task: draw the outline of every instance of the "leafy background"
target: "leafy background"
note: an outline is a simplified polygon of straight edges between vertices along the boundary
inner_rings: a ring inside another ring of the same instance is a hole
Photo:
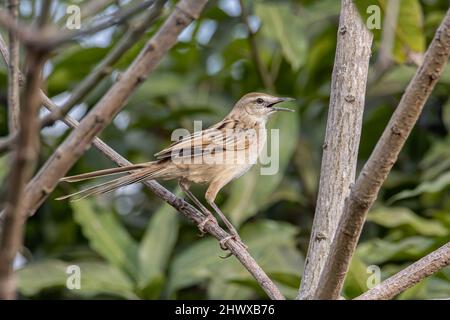
[[[21,297],[29,299],[111,298],[116,299],[228,299],[266,298],[264,294],[245,270],[232,258],[223,261],[217,242],[209,237],[199,238],[195,227],[138,184],[111,195],[74,203],[54,201],[56,197],[82,187],[61,184],[27,225],[25,245],[16,261]],[[284,114],[271,121],[272,128],[280,128],[280,171],[274,176],[260,176],[255,169],[225,188],[218,197],[219,204],[237,226],[251,253],[288,298],[295,297],[308,244],[318,186],[322,143],[324,135],[339,13],[339,0],[293,0],[289,1],[244,1],[250,11],[250,25],[255,32],[261,58],[275,84],[277,94],[297,98],[295,115]],[[104,140],[133,162],[147,161],[160,149],[168,144],[172,130],[181,127],[193,129],[193,120],[204,120],[204,127],[221,119],[240,96],[247,92],[264,90],[251,56],[247,32],[240,16],[239,2],[235,0],[212,1],[199,20],[191,24],[159,66],[128,101],[124,109],[101,135]],[[450,68],[447,68],[383,188],[366,224],[345,285],[344,296],[351,298],[367,290],[368,265],[379,265],[384,279],[450,240]],[[401,4],[392,59],[394,63],[378,77],[371,76],[379,72],[376,58],[379,51],[381,32],[375,30],[375,36],[359,157],[359,168],[368,157],[416,68],[411,62],[411,54],[421,57],[449,5],[447,0],[400,0]],[[112,28],[59,51],[46,67],[47,93],[58,103],[62,103],[76,84],[86,76],[124,33],[126,26]],[[99,84],[87,98],[70,113],[80,119],[111,85],[118,73],[125,69],[160,23],[156,26],[116,64],[114,73]],[[446,268],[400,295],[399,299],[450,297],[450,269]],[[41,165],[69,132],[60,122],[42,133]],[[92,147],[69,172],[73,174],[109,167],[114,165]],[[0,65],[0,131],[7,135],[6,94],[6,68]],[[66,290],[67,268],[70,264],[80,266],[81,290]],[[21,10],[24,19],[30,20],[36,9],[35,1],[22,0]],[[384,14],[386,0],[357,2],[363,16],[368,5],[377,3]],[[54,11],[61,24],[66,4],[75,2],[58,1]],[[8,169],[7,156],[1,158],[0,173],[4,176]],[[102,14],[113,11],[116,7],[115,0]],[[166,186],[178,193],[175,183],[168,182]],[[199,187],[193,190],[201,197],[205,189]],[[165,16],[175,3],[170,0]]]

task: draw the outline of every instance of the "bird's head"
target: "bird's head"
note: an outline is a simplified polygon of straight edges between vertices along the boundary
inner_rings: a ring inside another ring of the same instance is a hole
[[[269,116],[274,114],[279,111],[287,111],[294,112],[294,110],[277,106],[280,102],[292,101],[295,100],[291,98],[277,97],[268,94],[255,92],[253,93],[249,93],[243,96],[235,105],[233,112],[237,112],[247,114],[252,117],[257,118],[261,120],[267,120]]]

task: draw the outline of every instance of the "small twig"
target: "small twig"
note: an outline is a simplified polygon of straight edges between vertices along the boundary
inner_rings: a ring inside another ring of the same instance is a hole
[[[324,299],[334,299],[338,298],[342,289],[351,258],[355,250],[368,211],[374,202],[382,185],[396,161],[403,146],[419,117],[426,102],[439,79],[450,56],[450,10],[449,8],[427,51],[423,62],[410,82],[396,109],[371,155],[358,177],[346,201],[344,213],[342,217],[328,258],[318,286],[317,298]]]
[[[304,271],[302,275],[301,287],[297,299],[312,299],[318,287],[319,280],[325,265],[327,257],[330,253],[331,245],[344,209],[344,202],[350,191],[350,186],[354,182],[357,164],[358,150],[362,126],[366,86],[373,36],[361,19],[353,0],[343,0],[341,6],[336,52],[331,85],[330,101],[322,159],[319,188],[314,219]]]
[[[10,31],[9,34],[9,59],[10,63],[8,69],[8,115],[9,133],[14,134],[18,130],[19,126],[20,100],[19,72],[20,54],[19,48],[20,43],[16,35]],[[19,0],[9,0],[8,4],[9,8],[8,9],[12,19],[17,20],[19,13]]]
[[[450,265],[450,242],[449,242],[406,268],[402,270],[356,298],[356,300],[384,300],[391,299],[402,292],[416,284],[425,278],[431,275],[445,267]]]
[[[37,18],[37,25],[40,30],[43,30],[49,21],[51,14],[51,8],[52,0],[42,0],[39,14]]]
[[[241,15],[244,22],[246,26],[248,33],[248,38],[251,52],[253,61],[263,84],[265,88],[272,92],[275,92],[275,86],[271,77],[270,73],[264,64],[260,56],[259,49],[256,37],[256,35],[251,28],[249,21],[249,17],[243,0],[240,0],[241,11]]]
[[[103,10],[114,2],[113,0],[95,0],[97,1],[92,1],[84,2],[82,3],[80,8],[82,19],[86,19],[90,17],[94,16]]]

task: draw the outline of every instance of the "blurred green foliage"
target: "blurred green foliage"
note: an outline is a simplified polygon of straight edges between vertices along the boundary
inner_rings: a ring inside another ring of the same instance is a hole
[[[73,203],[53,201],[57,196],[81,187],[61,184],[27,224],[25,248],[21,253],[27,262],[18,270],[20,293],[27,298],[122,298],[126,299],[195,298],[238,299],[265,298],[264,294],[245,269],[233,258],[222,260],[217,241],[207,236],[199,238],[195,227],[141,186],[129,187],[112,195]],[[280,129],[280,171],[274,176],[260,176],[257,168],[225,188],[218,197],[219,204],[238,227],[251,253],[288,298],[296,297],[313,218],[319,177],[321,153],[325,128],[340,6],[337,0],[247,1],[251,25],[255,31],[262,60],[275,84],[277,94],[296,98],[297,113],[290,115],[283,114],[272,120],[271,127]],[[100,137],[132,162],[148,161],[161,148],[169,144],[172,130],[181,126],[192,130],[194,120],[204,120],[204,127],[221,119],[241,95],[251,91],[265,91],[254,65],[238,0],[211,1],[199,20],[191,24],[181,37],[179,42],[129,100],[123,110]],[[384,279],[450,240],[450,68],[447,68],[383,188],[369,217],[347,278],[344,295],[351,298],[367,290],[368,265],[379,265]],[[447,0],[400,0],[401,4],[392,59],[394,63],[378,77],[369,81],[359,159],[359,167],[367,159],[416,68],[407,58],[409,53],[422,55],[449,5]],[[121,26],[60,50],[47,66],[47,92],[58,104],[65,100],[68,92],[88,74],[124,33],[127,26]],[[162,19],[117,63],[115,72],[101,83],[72,113],[76,118],[84,115],[110,86],[119,72],[125,69],[161,23]],[[447,268],[400,295],[399,299],[450,297],[450,270]],[[109,167],[114,165],[92,147],[69,172],[73,174]],[[43,131],[42,164],[68,133],[62,123]],[[6,114],[6,70],[2,64],[0,75],[0,128],[3,135],[7,135]],[[81,290],[68,290],[66,267],[77,264],[81,271]],[[376,29],[370,74],[378,73],[376,61],[382,33]],[[384,13],[386,1],[355,0],[363,16],[368,5],[377,3]],[[22,15],[29,20],[33,10],[30,1],[22,0]],[[7,171],[7,160],[3,156],[0,167],[2,177]],[[176,190],[175,182],[163,183],[170,189]],[[205,189],[200,187],[193,190],[201,197]],[[64,11],[65,2],[59,1],[57,7]]]

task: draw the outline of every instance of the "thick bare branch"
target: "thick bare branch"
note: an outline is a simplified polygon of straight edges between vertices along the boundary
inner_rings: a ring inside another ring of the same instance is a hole
[[[27,209],[22,201],[27,183],[31,179],[38,156],[39,140],[38,112],[40,105],[39,91],[41,80],[41,72],[44,61],[44,56],[37,52],[28,52],[27,57],[27,61],[28,67],[26,77],[26,83],[21,110],[19,118],[19,125],[20,129],[17,141],[17,147],[12,157],[11,168],[8,179],[8,195],[5,205],[4,214],[5,218],[1,235],[0,252],[0,299],[14,299],[16,296],[16,289],[13,268],[13,263],[15,256],[22,244],[23,232]]]
[[[19,80],[19,64],[20,60],[19,41],[16,35],[10,31],[9,34],[9,50],[10,62],[8,70],[8,117],[9,133],[12,134],[18,130],[19,126],[20,98],[19,97],[20,93]],[[12,19],[17,20],[19,13],[19,0],[9,0],[8,4],[9,8],[8,9]]]
[[[342,0],[337,44],[333,73],[327,124],[323,153],[318,197],[307,257],[300,290],[297,299],[312,299],[317,289],[318,284],[326,259],[329,254],[332,241],[344,209],[344,202],[350,191],[350,187],[355,178],[358,150],[361,131],[368,71],[373,36],[361,19],[357,9],[352,0]]]
[[[401,100],[370,157],[358,177],[345,204],[345,210],[340,222],[338,230],[332,244],[331,253],[327,260],[320,280],[316,297],[322,299],[335,299],[339,297],[349,265],[352,256],[355,250],[367,213],[375,200],[382,185],[397,159],[400,152],[406,140],[420,115],[424,105],[441,75],[450,55],[450,9],[449,9],[425,55],[424,61],[409,84]]]
[[[425,278],[447,266],[450,265],[450,242],[449,242],[406,268],[397,273],[355,299],[358,300],[384,300],[391,299],[402,292],[416,284]]]

